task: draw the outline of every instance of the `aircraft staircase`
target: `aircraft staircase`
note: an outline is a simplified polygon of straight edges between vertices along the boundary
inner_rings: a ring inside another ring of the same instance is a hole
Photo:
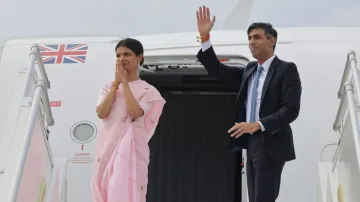
[[[341,99],[333,129],[339,132],[340,136],[336,151],[332,162],[319,162],[319,187],[318,202],[360,202],[360,193],[359,189],[360,185],[360,124],[359,120],[360,94],[360,72],[357,63],[355,51],[350,51],[347,56],[346,64],[337,98]]]
[[[0,202],[65,202],[65,190],[66,182],[64,177],[66,166],[66,159],[59,159],[53,158],[48,140],[48,128],[54,124],[54,120],[52,116],[49,99],[47,91],[50,87],[50,83],[47,76],[39,50],[38,45],[34,44],[31,49],[27,68],[19,74],[21,81],[18,86],[13,86],[15,96],[9,110],[10,114],[7,118],[5,126],[1,137],[0,150]]]

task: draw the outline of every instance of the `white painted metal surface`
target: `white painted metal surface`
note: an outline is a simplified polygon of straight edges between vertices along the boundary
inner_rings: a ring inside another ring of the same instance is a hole
[[[2,151],[1,155],[2,163],[0,167],[2,171],[0,185],[0,201],[9,202],[18,202],[35,201],[39,196],[37,191],[45,190],[45,186],[50,182],[50,174],[53,168],[52,156],[47,139],[47,126],[51,126],[55,123],[51,113],[49,98],[46,89],[50,86],[38,49],[37,45],[33,45],[31,50],[25,78],[23,76],[23,85],[14,90],[21,96],[15,96],[21,101],[13,100],[18,106],[14,106],[14,110],[10,111],[8,119],[11,120],[14,115],[17,118],[14,124],[5,125],[5,129],[8,128],[9,134],[2,134],[3,138],[1,142]],[[36,190],[39,184],[41,185],[40,190]]]
[[[337,115],[333,126],[334,130],[339,132],[340,136],[338,146],[330,167],[328,162],[326,165],[319,165],[320,186],[319,191],[319,202],[341,201],[357,202],[360,198],[360,193],[358,190],[360,183],[360,140],[359,110],[360,82],[359,71],[356,59],[355,51],[349,51],[339,91],[338,96],[341,100]]]

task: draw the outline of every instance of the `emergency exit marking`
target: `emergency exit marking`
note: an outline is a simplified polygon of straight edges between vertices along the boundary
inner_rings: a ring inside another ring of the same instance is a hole
[[[61,101],[51,101],[50,104],[51,107],[60,107],[61,105]]]

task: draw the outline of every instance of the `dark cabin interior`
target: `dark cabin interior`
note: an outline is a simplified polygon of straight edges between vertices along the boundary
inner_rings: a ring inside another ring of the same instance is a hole
[[[233,124],[234,109],[238,86],[220,81],[207,75],[205,70],[199,68],[195,70],[184,69],[164,71],[153,73],[142,73],[141,78],[157,88],[167,101],[157,129],[153,137],[150,141],[150,154],[149,177],[147,197],[147,202],[241,202],[241,152],[232,153],[227,149],[230,138],[227,131]]]

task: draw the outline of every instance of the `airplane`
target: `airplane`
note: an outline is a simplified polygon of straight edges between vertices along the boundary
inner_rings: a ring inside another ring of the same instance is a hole
[[[18,39],[8,41],[4,46],[0,66],[0,76],[2,97],[7,99],[0,99],[0,145],[0,201],[8,202],[39,201],[84,202],[91,201],[90,182],[93,170],[94,150],[100,128],[100,121],[96,114],[95,109],[99,89],[114,77],[115,57],[115,46],[121,37],[60,37],[56,38]],[[246,151],[236,154],[229,152],[227,146],[229,138],[226,132],[232,124],[233,109],[238,87],[208,76],[206,71],[195,56],[201,47],[196,39],[198,32],[132,36],[142,42],[145,49],[145,62],[140,72],[141,78],[158,88],[167,101],[156,132],[149,143],[151,148],[147,202],[198,201],[247,202],[246,174],[242,164],[246,162]],[[278,202],[328,201],[358,201],[360,194],[357,190],[360,180],[359,165],[360,149],[357,116],[359,78],[356,58],[360,51],[360,28],[329,27],[321,28],[306,28],[277,28],[279,35],[275,52],[280,59],[296,63],[302,81],[303,91],[299,118],[292,123],[297,159],[285,164]],[[254,59],[249,52],[246,31],[219,30],[211,32],[211,41],[221,62],[242,67]]]

